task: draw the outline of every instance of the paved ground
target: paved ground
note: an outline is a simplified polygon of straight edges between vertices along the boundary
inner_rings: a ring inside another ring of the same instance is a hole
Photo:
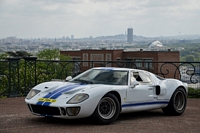
[[[188,99],[188,102],[186,110],[181,116],[165,116],[161,110],[156,110],[147,112],[133,113],[124,115],[120,115],[118,119],[114,123],[110,125],[95,125],[91,119],[68,120],[58,119],[53,119],[35,116],[31,115],[24,101],[24,97],[19,98],[14,98],[0,99],[0,133],[89,133],[87,132],[94,133],[153,133],[200,133],[200,99]]]

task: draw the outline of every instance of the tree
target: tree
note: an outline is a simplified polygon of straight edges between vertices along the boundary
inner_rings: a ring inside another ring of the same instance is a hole
[[[185,59],[186,59],[187,62],[194,62],[195,60],[195,59],[194,55],[187,55]]]
[[[38,52],[38,54],[37,55],[39,60],[46,60],[44,61],[38,61],[37,64],[37,77],[38,83],[40,83],[48,80],[55,79],[64,79],[67,77],[65,76],[71,75],[72,70],[73,66],[73,63],[69,61],[71,61],[71,57],[69,56],[64,55],[60,55],[60,53],[59,49],[45,49],[45,50]]]
[[[37,55],[38,59],[43,60],[56,60],[60,59],[60,54],[59,49],[44,49],[46,50],[39,51]]]
[[[185,61],[186,60],[185,57],[180,57],[180,61]]]
[[[33,55],[25,51],[15,51],[17,52],[11,51],[7,51],[9,52],[5,52],[10,56],[8,57],[19,57],[17,58],[29,57]]]
[[[200,53],[194,53],[195,59],[196,62],[200,62]]]
[[[4,54],[0,54],[0,60],[5,60],[8,56],[8,54],[6,53],[2,53]]]

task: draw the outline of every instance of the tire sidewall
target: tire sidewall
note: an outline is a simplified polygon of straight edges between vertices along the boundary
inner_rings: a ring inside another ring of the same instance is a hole
[[[120,112],[120,106],[119,102],[117,98],[114,94],[109,93],[105,95],[99,102],[93,114],[93,117],[96,123],[101,124],[109,124],[115,121],[117,118]],[[113,99],[116,105],[116,110],[114,115],[109,119],[105,119],[100,116],[98,112],[98,108],[99,104],[103,98],[106,98],[104,97],[108,97],[112,99]]]
[[[176,90],[173,95],[172,97],[171,104],[173,109],[178,115],[183,113],[185,110],[187,102],[187,97],[184,89],[183,88],[180,88],[176,89]],[[182,93],[184,97],[184,103],[185,103],[183,108],[180,110],[177,109],[175,105],[175,100],[178,93]]]

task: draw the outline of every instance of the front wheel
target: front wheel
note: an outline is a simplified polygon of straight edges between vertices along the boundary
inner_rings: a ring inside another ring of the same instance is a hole
[[[166,107],[162,109],[165,114],[170,115],[181,115],[185,110],[187,102],[187,97],[184,89],[182,88],[178,88],[173,94],[167,107]]]
[[[115,120],[116,120],[120,112],[120,106],[119,102],[117,98],[114,94],[109,93],[105,95],[99,102],[93,114],[93,117],[96,123],[97,122],[99,124],[109,124],[113,122]]]

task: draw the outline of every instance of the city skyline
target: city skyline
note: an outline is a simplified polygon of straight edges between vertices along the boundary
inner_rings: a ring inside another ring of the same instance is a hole
[[[0,0],[0,38],[4,38],[10,36],[15,36],[19,38],[59,38],[63,36],[69,36],[74,35],[74,38],[78,38],[104,36],[120,34],[124,34],[128,27],[132,27],[134,30],[134,35],[149,37],[166,36],[173,36],[189,34],[199,34],[200,20],[200,9],[199,11],[200,1],[194,0],[177,0],[179,1],[149,0],[142,1],[136,0],[126,0],[122,1],[112,0],[105,1],[99,0],[85,0],[81,1],[73,0],[67,1],[59,0],[55,1],[51,0],[46,1],[46,0],[25,1],[21,0]]]

